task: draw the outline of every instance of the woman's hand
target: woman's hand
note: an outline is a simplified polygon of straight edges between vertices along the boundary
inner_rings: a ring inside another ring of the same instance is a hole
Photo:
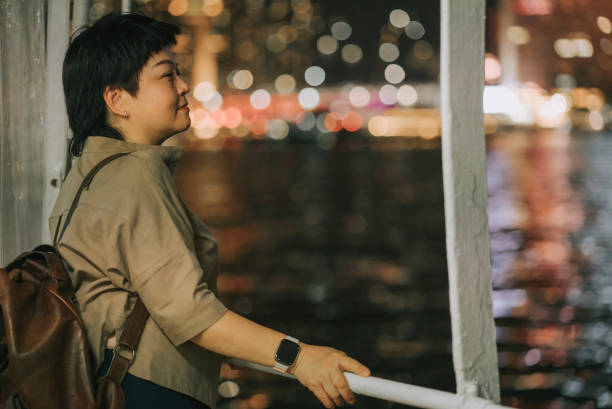
[[[351,372],[363,377],[370,376],[370,370],[359,362],[340,351],[332,348],[301,343],[301,350],[294,365],[289,369],[289,373],[295,375],[301,383],[305,386],[322,402],[324,406],[330,409],[336,406],[341,406],[346,402],[353,404],[356,400],[343,373],[345,371]]]
[[[296,361],[288,371],[291,374],[295,375],[301,383],[314,393],[317,398],[328,408],[336,406],[342,406],[344,402],[354,403],[355,399],[343,372],[348,371],[364,377],[371,375],[369,369],[357,361],[347,356],[344,352],[332,348],[307,344],[300,342],[301,349]],[[228,310],[220,319],[192,339],[194,343],[221,355],[249,361],[270,367],[274,366],[274,353],[277,349],[285,334],[260,325]]]

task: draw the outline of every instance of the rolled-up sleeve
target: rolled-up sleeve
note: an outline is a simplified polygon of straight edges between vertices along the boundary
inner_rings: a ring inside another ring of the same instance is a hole
[[[182,344],[206,329],[220,318],[227,310],[214,293],[216,274],[203,271],[197,257],[193,239],[193,228],[179,198],[172,178],[165,168],[151,168],[151,164],[139,164],[139,175],[130,175],[131,194],[126,199],[126,209],[124,218],[115,229],[116,239],[114,244],[118,250],[113,268],[124,269],[131,286],[138,294],[155,322],[175,346]]]

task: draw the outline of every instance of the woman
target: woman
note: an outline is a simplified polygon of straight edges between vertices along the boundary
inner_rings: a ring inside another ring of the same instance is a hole
[[[82,315],[100,375],[108,367],[116,341],[139,295],[150,314],[134,359],[123,385],[128,408],[183,408],[215,406],[220,356],[244,359],[294,374],[327,408],[355,402],[342,371],[369,377],[369,370],[359,362],[332,348],[306,344],[287,335],[255,323],[228,310],[217,298],[217,245],[209,230],[184,204],[177,193],[172,173],[185,148],[160,145],[167,139],[191,126],[186,96],[190,88],[181,78],[171,47],[176,41],[178,27],[135,14],[109,14],[79,33],[70,44],[64,60],[63,81],[69,123],[73,133],[71,152],[77,159],[66,178],[49,220],[51,233],[59,227],[84,176],[102,159],[119,152],[131,153],[106,164],[83,194],[71,221],[57,247],[68,263]]]

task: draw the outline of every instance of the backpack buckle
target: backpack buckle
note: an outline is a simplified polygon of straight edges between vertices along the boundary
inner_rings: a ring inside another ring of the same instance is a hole
[[[118,343],[115,347],[113,351],[113,355],[115,356],[119,356],[129,361],[129,365],[130,364],[134,361],[135,355],[135,349],[131,348],[124,344]],[[122,354],[121,352],[124,352],[129,355]]]

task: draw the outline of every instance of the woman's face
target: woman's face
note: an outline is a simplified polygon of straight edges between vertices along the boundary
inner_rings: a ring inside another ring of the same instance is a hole
[[[187,105],[186,95],[189,91],[189,86],[180,78],[178,68],[173,53],[167,48],[152,55],[141,71],[137,95],[131,97],[129,105],[129,116],[127,122],[127,136],[135,142],[150,144],[160,144],[166,139],[175,134],[186,130],[190,125],[189,109]]]

